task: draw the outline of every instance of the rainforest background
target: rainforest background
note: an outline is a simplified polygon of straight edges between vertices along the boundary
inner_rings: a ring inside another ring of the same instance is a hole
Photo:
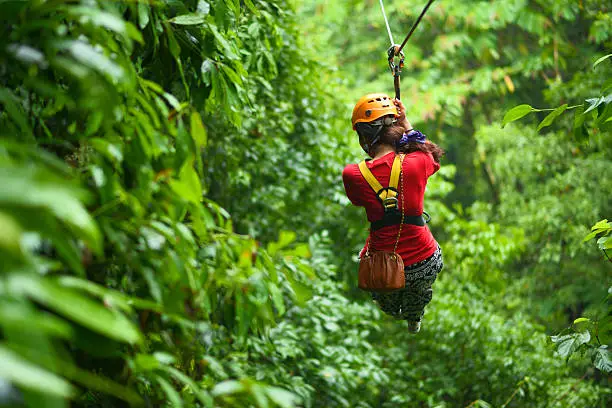
[[[412,124],[448,151],[441,170],[430,181],[425,199],[431,227],[443,250],[445,262],[419,335],[409,335],[405,323],[386,318],[356,286],[357,254],[368,233],[364,213],[346,200],[340,177],[344,165],[364,158],[350,125],[350,112],[357,97],[372,91],[394,92],[386,61],[389,43],[378,2],[373,0],[120,0],[0,0],[0,407],[58,407],[610,407],[610,264],[612,201],[612,9],[605,0],[436,1],[406,47],[401,94]],[[396,42],[401,40],[425,4],[420,0],[388,1],[384,1]]]

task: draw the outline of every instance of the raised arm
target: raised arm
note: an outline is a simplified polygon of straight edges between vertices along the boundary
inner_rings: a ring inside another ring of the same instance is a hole
[[[397,109],[398,113],[396,117],[399,124],[403,125],[403,126],[405,130],[409,130],[413,129],[413,128],[406,116],[406,110],[404,105],[402,101],[398,99],[393,99],[393,101]]]

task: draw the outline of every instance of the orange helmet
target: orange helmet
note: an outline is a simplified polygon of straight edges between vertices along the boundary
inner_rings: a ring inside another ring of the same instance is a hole
[[[387,95],[383,93],[371,93],[373,94],[368,94],[359,99],[353,110],[352,119],[353,130],[356,130],[356,123],[368,123],[387,115],[397,115],[397,110],[391,98]]]

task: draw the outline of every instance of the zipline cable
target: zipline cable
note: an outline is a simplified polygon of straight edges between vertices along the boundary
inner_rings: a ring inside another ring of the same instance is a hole
[[[389,24],[385,11],[384,7],[383,0],[379,0],[382,12],[385,22],[391,45],[392,46],[394,46],[395,43],[393,39]]]
[[[414,32],[416,28],[431,5],[436,0],[429,0],[427,4],[413,25],[411,29],[403,41],[401,45],[397,46],[394,42],[384,7],[383,0],[379,0],[382,12],[385,22],[391,45],[387,52],[388,56],[388,63],[394,77],[395,98],[399,100],[400,98],[400,80],[401,68],[403,68],[404,56],[402,50],[405,45]],[[399,57],[399,63],[395,64],[394,60],[396,56]]]
[[[414,24],[402,43],[396,52],[396,56],[401,51],[413,33],[423,17],[431,5],[435,0],[429,0],[429,1]],[[381,0],[381,4],[382,4],[382,0]]]

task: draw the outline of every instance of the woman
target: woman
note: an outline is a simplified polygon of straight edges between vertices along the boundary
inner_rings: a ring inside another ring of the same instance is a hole
[[[343,180],[346,193],[353,205],[365,207],[368,220],[372,223],[367,244],[372,250],[393,251],[397,241],[397,251],[405,264],[406,288],[390,293],[373,293],[373,298],[384,312],[398,319],[408,320],[409,331],[415,333],[419,331],[425,306],[432,300],[432,285],[443,266],[441,250],[422,218],[424,194],[428,178],[440,169],[439,160],[444,153],[441,148],[427,140],[423,134],[413,129],[406,117],[404,104],[398,99],[391,100],[386,94],[370,94],[361,98],[355,106],[352,117],[353,129],[357,131],[361,147],[372,158],[366,162],[369,169],[383,187],[388,187],[392,164],[396,154],[405,154],[402,167],[397,206],[404,213],[405,219],[400,231],[400,221],[382,222],[385,212],[381,202],[360,171],[357,164],[348,164],[343,171]]]

